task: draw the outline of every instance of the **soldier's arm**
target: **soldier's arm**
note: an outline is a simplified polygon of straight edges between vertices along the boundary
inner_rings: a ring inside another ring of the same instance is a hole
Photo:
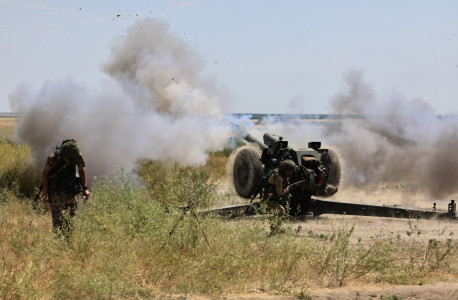
[[[285,192],[285,190],[283,188],[283,180],[284,180],[282,176],[281,175],[277,175],[275,179],[275,181],[276,191],[278,196],[282,196]]]
[[[50,174],[51,170],[55,167],[55,160],[53,155],[52,154],[47,158],[45,166],[42,173],[42,184],[43,190],[42,188],[43,196],[45,199],[48,198],[48,186],[50,178]]]
[[[83,195],[88,199],[90,194],[89,190],[87,188],[87,176],[86,171],[84,166],[79,166],[78,170],[79,172],[80,179],[83,187]]]
[[[47,169],[45,168],[42,173],[42,185],[43,189],[42,190],[44,199],[48,197],[48,192],[47,188],[48,188],[49,177],[49,173]]]
[[[77,161],[78,171],[83,189],[82,194],[83,192],[83,196],[87,199],[89,198],[90,193],[87,187],[87,176],[85,168],[85,163],[83,157],[81,153],[78,154]]]

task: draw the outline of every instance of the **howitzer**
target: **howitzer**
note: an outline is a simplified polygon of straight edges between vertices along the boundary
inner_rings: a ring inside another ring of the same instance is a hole
[[[233,181],[237,192],[241,197],[248,198],[255,196],[262,191],[262,185],[266,182],[265,177],[275,171],[283,160],[290,159],[296,164],[296,168],[289,180],[289,184],[295,187],[291,192],[290,206],[293,214],[298,214],[302,210],[306,209],[311,205],[311,196],[329,197],[337,192],[340,182],[340,165],[339,158],[336,152],[330,149],[321,149],[321,142],[309,142],[307,148],[291,147],[289,143],[280,136],[274,134],[266,133],[263,136],[263,142],[250,135],[243,137],[247,144],[251,143],[256,145],[258,149],[248,146],[243,147],[239,149],[235,157],[233,171]]]
[[[396,207],[368,205],[323,200],[315,197],[326,198],[337,193],[341,177],[341,170],[339,158],[336,152],[331,149],[323,149],[320,142],[309,142],[307,148],[292,147],[289,143],[280,136],[274,134],[264,133],[263,142],[248,134],[243,139],[246,145],[238,149],[235,157],[233,169],[233,181],[236,191],[241,197],[251,199],[250,203],[216,209],[206,212],[214,212],[226,216],[234,216],[249,215],[258,212],[259,202],[252,202],[258,195],[262,194],[263,186],[267,181],[267,177],[274,172],[283,160],[290,159],[296,164],[296,168],[288,183],[292,188],[290,192],[290,215],[295,216],[308,215],[318,216],[324,214],[340,214],[406,218],[443,218],[456,219],[456,204],[454,200],[449,203],[447,212],[436,211],[436,204],[431,211],[406,209]]]

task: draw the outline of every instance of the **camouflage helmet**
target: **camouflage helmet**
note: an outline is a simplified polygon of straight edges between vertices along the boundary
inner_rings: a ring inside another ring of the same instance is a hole
[[[61,156],[71,161],[75,161],[80,152],[79,148],[76,141],[74,139],[70,139],[68,140],[64,140],[61,145],[60,150]]]
[[[296,167],[296,165],[291,159],[288,159],[281,161],[279,167],[280,171],[282,171],[289,170],[294,171]]]

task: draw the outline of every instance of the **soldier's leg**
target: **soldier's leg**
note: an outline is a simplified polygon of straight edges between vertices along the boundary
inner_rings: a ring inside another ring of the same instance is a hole
[[[75,197],[69,197],[71,198],[66,198],[66,202],[65,209],[63,213],[63,219],[62,228],[67,232],[71,232],[73,229],[73,220],[72,220],[75,215],[77,207],[77,202]]]
[[[65,209],[63,199],[60,198],[58,194],[51,194],[53,195],[49,195],[49,202],[51,210],[52,217],[53,229],[55,231],[61,230],[63,225],[63,220],[64,218],[63,213]]]
[[[56,193],[49,196],[49,201],[51,209],[53,225],[53,229],[55,232],[60,231],[70,232],[73,227],[71,219],[75,214],[77,205],[76,197],[69,197],[64,193]]]

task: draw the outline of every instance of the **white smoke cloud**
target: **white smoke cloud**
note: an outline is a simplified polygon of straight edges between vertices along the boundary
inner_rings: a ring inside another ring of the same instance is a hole
[[[223,118],[217,88],[202,77],[203,61],[195,52],[170,32],[167,24],[151,19],[144,19],[132,25],[123,39],[113,52],[112,56],[104,66],[104,70],[114,81],[104,84],[101,91],[92,91],[80,85],[71,79],[46,83],[38,92],[25,85],[20,85],[10,98],[13,107],[23,115],[16,128],[16,134],[19,140],[29,145],[37,162],[43,165],[47,155],[64,139],[73,138],[78,141],[86,162],[89,176],[105,174],[120,166],[131,169],[139,158],[161,159],[174,161],[189,165],[204,164],[209,151],[222,149],[230,134],[231,128]]]

